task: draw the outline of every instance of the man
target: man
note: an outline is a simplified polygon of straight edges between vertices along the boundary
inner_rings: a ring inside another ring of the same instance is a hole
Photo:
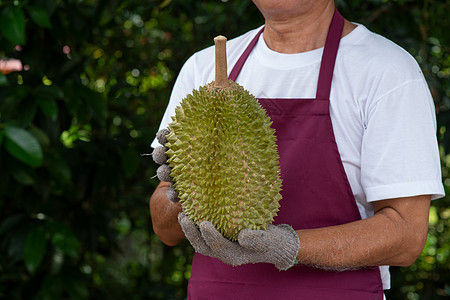
[[[150,208],[155,232],[166,245],[176,245],[187,237],[196,250],[187,297],[196,299],[383,299],[383,290],[390,287],[388,265],[407,266],[413,263],[421,252],[426,241],[430,200],[443,197],[433,102],[420,69],[411,56],[391,42],[367,30],[364,26],[351,23],[340,16],[331,0],[253,0],[265,19],[265,25],[228,42],[227,51],[230,76],[257,97],[273,121],[277,134],[283,188],[280,213],[268,231],[245,230],[234,243],[227,241],[207,222],[201,224],[198,229],[181,213],[181,205],[167,200],[168,182],[161,182],[151,197]],[[167,126],[177,104],[193,89],[214,80],[214,49],[208,48],[194,55],[186,62],[175,84],[169,105],[161,123],[161,129]],[[151,147],[159,146],[155,139]]]

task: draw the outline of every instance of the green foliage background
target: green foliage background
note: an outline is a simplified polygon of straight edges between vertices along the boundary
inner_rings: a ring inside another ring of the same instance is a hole
[[[154,137],[176,76],[184,61],[195,51],[212,44],[212,38],[220,33],[232,38],[264,22],[251,1],[139,0],[0,0],[0,59],[19,58],[29,70],[0,75],[0,299],[185,299],[193,250],[186,242],[174,248],[164,246],[153,233],[148,208],[148,199],[159,181],[154,176],[156,167],[148,157],[140,155],[150,152],[149,144]],[[344,16],[390,38],[410,52],[420,64],[432,90],[437,110],[444,184],[447,190],[450,185],[450,135],[449,65],[449,1],[425,0],[338,0],[337,4]],[[410,268],[393,268],[393,289],[387,293],[390,299],[443,299],[450,297],[450,201],[447,197],[433,203],[430,215],[430,230],[428,242],[420,258]]]

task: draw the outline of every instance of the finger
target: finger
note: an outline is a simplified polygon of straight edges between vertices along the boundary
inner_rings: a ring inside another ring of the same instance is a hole
[[[205,221],[200,223],[199,228],[203,238],[207,245],[214,251],[223,251],[232,247],[233,247],[233,242],[230,241],[224,237],[222,235],[214,226],[211,222]]]
[[[162,164],[157,170],[157,176],[160,181],[172,182],[172,178],[170,176],[170,171],[171,173],[170,167],[166,164]]]
[[[156,135],[158,141],[161,145],[165,145],[168,142],[167,137],[167,135],[171,132],[166,128],[159,130]]]
[[[172,183],[171,183],[170,187],[167,193],[167,196],[170,201],[175,203],[179,201],[180,199],[178,197],[178,193],[175,189]]]
[[[200,232],[194,222],[186,216],[185,212],[180,212],[178,215],[178,220],[181,227],[186,237],[197,252],[208,256],[211,251],[203,239]]]
[[[166,154],[167,148],[163,146],[161,146],[155,148],[152,153],[152,157],[155,163],[162,165],[166,163],[167,159],[168,158]]]

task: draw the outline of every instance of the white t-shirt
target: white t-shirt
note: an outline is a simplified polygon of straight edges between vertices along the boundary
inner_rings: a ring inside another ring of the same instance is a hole
[[[444,195],[436,133],[435,107],[424,77],[417,63],[406,51],[387,39],[370,31],[362,25],[358,25],[352,32],[342,38],[336,60],[330,96],[330,112],[335,136],[341,158],[362,218],[373,216],[373,207],[371,202],[385,199],[430,194],[434,200]],[[268,49],[262,34],[243,67],[236,81],[257,98],[314,98],[317,86],[319,70],[323,48],[296,54],[281,54]],[[185,96],[214,79],[214,48],[210,47],[195,54],[187,60],[176,80],[168,106],[161,122],[160,129],[167,127],[176,107]],[[260,28],[258,28],[227,42],[228,74],[244,50]],[[390,287],[388,267],[380,267],[384,289]],[[153,148],[159,145],[155,138],[151,145]]]

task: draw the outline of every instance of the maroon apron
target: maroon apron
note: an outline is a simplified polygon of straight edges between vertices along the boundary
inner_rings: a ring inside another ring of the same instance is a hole
[[[316,96],[316,99],[258,99],[273,121],[272,127],[276,130],[278,148],[280,159],[281,176],[283,181],[281,207],[274,224],[289,224],[295,229],[309,229],[343,224],[361,219],[352,191],[345,172],[335,140],[329,110],[329,97],[335,61],[344,22],[343,18],[336,10],[332,20],[323,53]],[[271,264],[250,264],[234,267],[224,264],[220,260],[195,253],[188,288],[188,299],[306,299],[349,299],[384,299],[379,267],[371,267],[353,271],[335,272],[297,265],[286,271],[279,271]],[[261,30],[251,42],[234,67],[228,78],[235,80],[263,30]]]

